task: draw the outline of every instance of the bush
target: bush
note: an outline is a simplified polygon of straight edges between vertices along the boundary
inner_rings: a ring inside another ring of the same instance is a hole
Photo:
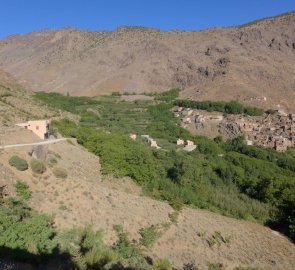
[[[51,157],[48,161],[48,166],[51,167],[52,167],[58,163],[57,159],[55,157]]]
[[[68,176],[66,169],[61,167],[54,167],[53,169],[53,173],[57,178],[61,178],[63,179],[67,178],[67,174]]]
[[[140,233],[141,236],[140,243],[144,246],[148,248],[150,248],[152,247],[159,236],[158,228],[156,226],[152,225],[152,226],[145,228],[140,229],[139,233]]]
[[[31,162],[31,168],[34,173],[42,174],[43,173],[46,171],[46,167],[44,163],[36,159],[32,159]]]
[[[178,219],[179,212],[177,211],[173,211],[175,212],[169,213],[169,215],[168,215],[171,222],[173,223],[177,223]]]
[[[28,165],[27,161],[17,156],[12,156],[9,160],[9,164],[17,169],[21,171],[24,171],[28,169]]]
[[[29,190],[29,186],[25,183],[21,181],[18,180],[15,186],[17,195],[21,197],[21,198],[25,200],[29,200],[31,197],[31,191]]]
[[[184,202],[183,199],[180,198],[176,198],[174,199],[169,203],[172,208],[176,211],[181,211],[184,206]]]
[[[155,269],[156,270],[172,270],[172,266],[168,259],[156,259],[154,263]]]
[[[92,248],[84,255],[86,264],[89,267],[86,269],[103,269],[107,268],[108,264],[110,266],[116,263],[118,259],[118,258],[117,254],[113,251],[107,248]]]
[[[115,252],[119,254],[124,265],[127,265],[133,269],[146,269],[150,268],[140,248],[137,244],[130,240],[128,234],[124,231],[122,226],[120,225],[114,225],[114,229],[117,233],[118,237],[118,241],[115,244],[113,248]]]

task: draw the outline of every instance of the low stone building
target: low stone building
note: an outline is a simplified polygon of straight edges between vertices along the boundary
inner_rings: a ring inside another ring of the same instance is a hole
[[[288,146],[286,142],[284,141],[286,140],[281,139],[280,140],[276,140],[275,143],[275,150],[279,152],[283,152],[286,151]]]
[[[149,142],[150,146],[156,148],[156,149],[160,149],[160,148],[157,144],[156,140],[150,138]]]
[[[136,140],[137,136],[137,134],[133,133],[131,133],[129,137],[133,140]]]
[[[194,145],[194,142],[189,140],[186,140],[185,145],[192,146],[190,145]]]
[[[184,145],[184,140],[180,139],[177,139],[176,144],[179,145]]]
[[[34,133],[40,138],[44,140],[49,138],[49,127],[50,121],[48,120],[38,120],[34,121],[29,121],[25,123],[20,123],[16,125],[32,131]]]

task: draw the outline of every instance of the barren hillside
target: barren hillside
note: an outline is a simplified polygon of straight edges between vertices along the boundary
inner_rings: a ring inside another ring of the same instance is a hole
[[[69,28],[57,30],[45,30],[23,35],[14,35],[0,41],[0,67],[15,76],[36,91],[53,91],[75,95],[95,95],[109,93],[114,91],[141,92],[161,91],[170,87],[179,86],[183,89],[182,97],[196,99],[237,99],[257,105],[276,107],[281,106],[290,110],[294,109],[295,91],[295,13],[290,13],[241,26],[229,28],[217,28],[200,31],[164,31],[140,27],[121,27],[114,31],[85,31]]]
[[[15,129],[14,125],[21,121],[25,121],[34,119],[47,118],[54,115],[57,112],[53,111],[50,111],[47,107],[42,105],[38,102],[32,98],[33,92],[27,89],[23,86],[14,78],[9,74],[1,70],[0,71],[0,125],[1,129],[0,131],[0,135],[4,134],[6,129]]]

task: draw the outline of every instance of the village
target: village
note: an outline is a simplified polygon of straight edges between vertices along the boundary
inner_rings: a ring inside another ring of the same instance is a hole
[[[181,117],[181,125],[195,134],[206,135],[213,137],[220,135],[226,139],[244,135],[246,140],[246,145],[254,145],[274,149],[279,152],[284,152],[290,147],[295,147],[295,114],[288,114],[280,110],[277,111],[272,114],[265,114],[262,116],[234,115],[235,114],[225,115],[221,113],[190,109],[191,108],[175,107],[173,110],[176,117]]]
[[[284,152],[290,147],[295,147],[295,114],[287,114],[282,111],[278,111],[272,114],[265,114],[261,116],[236,115],[232,114],[226,115],[216,112],[210,112],[180,107],[175,107],[173,110],[176,117],[181,118],[181,125],[196,135],[204,135],[212,138],[220,135],[221,136],[226,139],[230,138],[231,139],[243,135],[245,138],[245,143],[248,145],[254,145],[262,147],[274,149],[279,152]],[[39,138],[44,140],[49,138],[49,120],[40,120],[38,121],[29,121],[25,123],[17,124],[17,126],[33,131]],[[176,146],[183,146],[183,151],[190,152],[195,150],[197,146],[191,141],[178,138],[176,142]],[[148,135],[141,135],[142,139],[147,142],[149,146],[157,149],[161,149],[156,140]],[[129,137],[133,140],[137,140],[137,134],[132,133]]]

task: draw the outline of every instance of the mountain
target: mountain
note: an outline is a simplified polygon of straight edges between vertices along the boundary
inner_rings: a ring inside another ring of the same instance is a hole
[[[35,91],[52,91],[77,95],[86,95],[90,96],[109,93],[114,91],[131,92],[149,92],[162,91],[171,87],[182,87],[182,98],[224,100],[237,99],[244,102],[262,106],[275,108],[279,107],[294,111],[295,90],[295,13],[291,12],[283,15],[253,22],[249,24],[230,28],[216,28],[200,31],[163,31],[156,29],[140,27],[121,27],[114,31],[85,31],[69,28],[57,30],[45,30],[23,35],[14,35],[0,40],[0,67],[13,75]]]
[[[47,118],[53,116],[56,112],[49,109],[39,102],[33,98],[33,92],[22,85],[12,76],[0,69],[0,129],[0,140],[2,144],[1,135],[8,131],[9,129],[12,133],[16,129],[15,124],[18,122],[26,121],[30,119]]]

